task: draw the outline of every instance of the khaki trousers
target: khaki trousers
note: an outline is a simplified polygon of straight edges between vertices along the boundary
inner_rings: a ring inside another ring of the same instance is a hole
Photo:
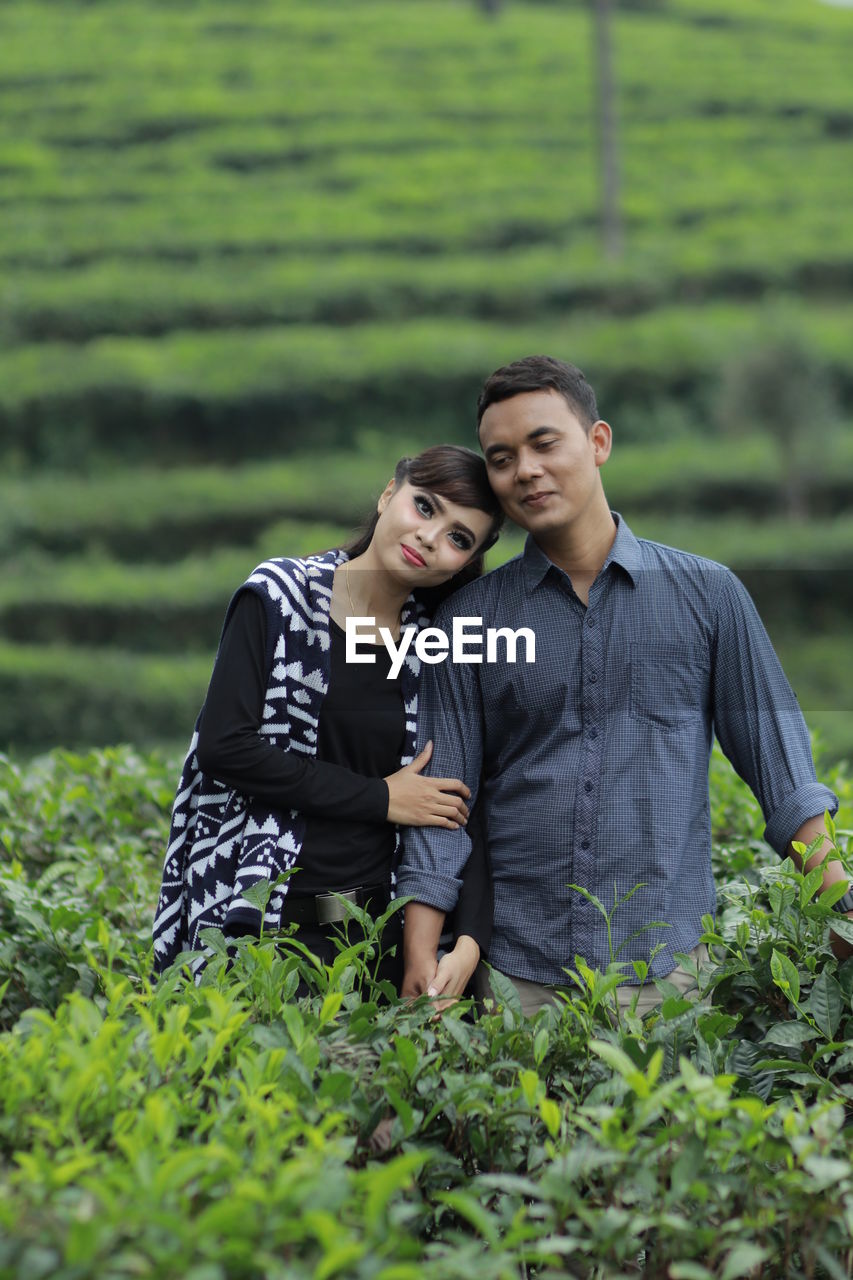
[[[552,986],[534,982],[506,974],[518,992],[523,1013],[530,1018],[547,1005],[558,1005],[563,1002],[558,998],[560,992],[571,993],[577,990],[574,986]],[[615,994],[620,1012],[627,1012],[637,996],[636,1013],[643,1016],[660,1005],[665,998],[653,983],[639,985],[624,983],[616,988]],[[684,966],[678,966],[665,977],[685,998],[694,1000],[698,998],[698,989],[695,977]],[[494,993],[489,982],[489,969],[481,962],[475,973],[474,982],[477,999],[482,1004],[483,999],[495,999]],[[701,943],[688,954],[693,964],[700,967],[708,962],[707,946]]]

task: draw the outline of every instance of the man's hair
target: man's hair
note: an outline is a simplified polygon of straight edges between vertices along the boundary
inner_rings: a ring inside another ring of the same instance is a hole
[[[520,394],[544,390],[553,390],[562,396],[587,432],[599,417],[595,394],[581,370],[571,364],[546,355],[535,355],[522,358],[498,369],[486,380],[479,397],[477,407],[477,426],[478,432],[485,411],[492,404],[509,399]]]

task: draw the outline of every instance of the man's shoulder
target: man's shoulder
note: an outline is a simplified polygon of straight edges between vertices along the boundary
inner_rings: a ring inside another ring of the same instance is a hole
[[[705,556],[651,540],[638,538],[644,588],[642,596],[656,610],[664,600],[681,600],[685,608],[709,621],[715,617],[724,597],[744,595],[744,587],[730,568]]]
[[[717,577],[718,575],[733,576],[732,570],[723,564],[701,555],[686,550],[645,538],[637,537],[644,569],[665,569],[674,574],[683,574],[687,576]]]

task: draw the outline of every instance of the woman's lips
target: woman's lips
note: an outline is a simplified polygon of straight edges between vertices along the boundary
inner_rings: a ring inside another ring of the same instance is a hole
[[[412,565],[416,567],[426,567],[426,561],[414,550],[405,544],[401,544],[402,553],[405,559]]]

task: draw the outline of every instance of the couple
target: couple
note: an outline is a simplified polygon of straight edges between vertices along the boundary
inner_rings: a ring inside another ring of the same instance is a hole
[[[486,381],[477,406],[483,457],[446,445],[399,464],[363,537],[349,548],[304,560],[273,560],[261,565],[231,601],[208,695],[188,754],[176,800],[155,927],[155,959],[161,970],[212,924],[231,934],[260,931],[261,910],[243,895],[250,886],[300,868],[268,897],[265,930],[291,925],[321,959],[333,958],[332,924],[344,915],[336,891],[378,913],[388,904],[392,869],[407,904],[404,943],[383,971],[406,994],[458,995],[474,975],[479,994],[489,994],[481,953],[516,984],[526,1014],[554,1001],[576,954],[602,970],[610,960],[607,924],[579,886],[608,905],[640,886],[612,918],[612,945],[627,966],[620,998],[644,1011],[660,999],[651,977],[667,977],[686,992],[700,957],[701,917],[716,906],[710,859],[708,760],[713,734],[763,806],[767,840],[781,856],[824,832],[823,812],[838,807],[833,793],[817,782],[803,717],[745,589],[729,571],[707,560],[636,538],[607,504],[600,474],[611,450],[611,428],[599,418],[593,391],[579,369],[540,355],[501,368]],[[455,618],[535,635],[535,661],[470,661],[456,661],[423,644],[396,664],[390,652],[402,631],[429,626],[451,635]],[[482,577],[482,553],[495,541],[504,513],[529,533],[523,555]],[[347,662],[347,622],[361,618],[359,655],[373,639],[375,661]],[[825,859],[824,889],[845,877],[840,863]],[[439,942],[449,914],[454,941],[438,961]],[[398,827],[407,827],[401,858]]]

